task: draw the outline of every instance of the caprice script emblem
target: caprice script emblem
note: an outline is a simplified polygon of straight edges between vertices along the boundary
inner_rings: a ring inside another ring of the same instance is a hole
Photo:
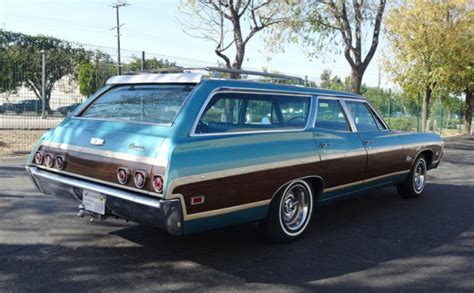
[[[90,144],[99,146],[103,145],[105,141],[103,140],[105,139],[97,138],[91,138],[90,140]]]
[[[143,146],[135,145],[135,143],[131,143],[129,146],[130,151],[131,150],[139,151],[143,151],[146,149]]]

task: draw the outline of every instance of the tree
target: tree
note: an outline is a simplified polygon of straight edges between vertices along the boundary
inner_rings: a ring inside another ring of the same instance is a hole
[[[170,62],[169,60],[165,59],[158,59],[155,57],[149,59],[145,59],[143,66],[144,71],[145,70],[149,70],[167,68],[173,68],[177,66],[175,62]],[[140,58],[134,57],[132,61],[129,63],[124,65],[124,71],[141,71],[142,60]]]
[[[276,28],[269,39],[270,46],[277,46],[286,35],[286,41],[300,42],[312,48],[309,53],[311,57],[317,55],[322,51],[331,52],[335,50],[339,51],[342,45],[344,55],[351,68],[351,91],[360,94],[363,76],[378,47],[383,15],[385,10],[386,0],[373,1],[355,0],[351,1],[345,0],[316,0],[314,1],[302,1],[295,3],[292,12],[295,17],[293,21],[284,23]],[[368,48],[364,48],[365,29],[371,30],[368,44]]]
[[[10,86],[6,87],[2,86],[0,90],[14,91],[19,86],[24,85],[34,92],[37,98],[41,100],[42,76],[42,61],[41,50],[45,50],[46,57],[47,61],[46,66],[46,72],[45,103],[46,110],[50,110],[49,102],[51,97],[52,90],[56,82],[66,75],[73,75],[79,63],[84,60],[88,59],[89,52],[81,48],[77,48],[71,43],[51,37],[43,36],[32,36],[19,33],[0,31],[0,39],[1,57],[8,62],[10,67],[2,69],[9,72],[1,72],[7,76],[12,76]],[[18,70],[16,73],[15,68]]]
[[[445,95],[453,89],[452,77],[454,73],[451,64],[457,57],[455,48],[462,43],[464,22],[460,21],[463,15],[462,11],[467,10],[468,0],[452,0],[440,2],[434,1],[425,1],[407,0],[400,6],[393,8],[386,20],[386,25],[393,55],[388,58],[387,69],[407,92],[422,93],[423,98],[422,105],[422,131],[426,131],[429,114],[430,104],[433,96]]]
[[[278,23],[287,21],[283,8],[286,4],[284,1],[274,0],[182,0],[180,7],[184,16],[181,20],[184,32],[193,37],[197,37],[211,41],[215,43],[214,53],[224,61],[226,67],[230,69],[241,69],[245,56],[246,47],[249,41],[259,32]],[[235,50],[234,57],[230,57],[230,51],[233,46]],[[230,75],[235,79],[239,75]]]
[[[341,90],[345,90],[345,86],[341,79],[336,75],[332,76],[332,71],[328,69],[324,69],[320,76],[321,81],[320,86],[320,87],[326,89]]]

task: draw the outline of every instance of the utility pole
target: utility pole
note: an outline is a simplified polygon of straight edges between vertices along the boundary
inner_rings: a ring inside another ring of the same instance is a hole
[[[111,29],[116,29],[117,43],[117,53],[118,51],[117,60],[117,71],[118,75],[121,75],[122,71],[120,45],[120,35],[121,37],[120,31],[120,27],[124,24],[120,24],[119,15],[119,9],[128,5],[130,5],[126,3],[121,1],[122,0],[117,0],[117,3],[113,4],[112,7],[117,10],[116,11],[116,26]]]

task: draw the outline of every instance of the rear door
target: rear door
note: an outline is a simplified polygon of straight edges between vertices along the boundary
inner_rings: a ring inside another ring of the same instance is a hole
[[[391,181],[390,175],[403,169],[402,160],[402,148],[400,143],[398,134],[388,129],[381,119],[377,116],[375,112],[365,100],[345,100],[348,109],[351,117],[357,129],[357,133],[368,154],[367,167],[365,174],[365,180],[381,180],[381,183]]]
[[[314,139],[320,154],[323,173],[325,184],[325,193],[322,200],[332,197],[341,195],[340,190],[346,187],[349,187],[363,180],[366,167],[366,151],[361,142],[359,137],[352,128],[340,99],[336,98],[319,97],[318,100],[316,119],[314,127]]]

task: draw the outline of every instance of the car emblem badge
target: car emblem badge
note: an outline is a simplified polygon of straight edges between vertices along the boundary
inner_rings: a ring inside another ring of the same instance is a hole
[[[98,146],[102,146],[104,143],[105,142],[104,139],[98,138],[91,138],[90,140],[90,144]]]
[[[408,162],[412,161],[413,158],[411,156],[407,156],[406,159],[407,163]]]
[[[129,145],[129,149],[131,150],[138,151],[143,151],[146,149],[142,146],[134,144],[136,143],[132,143]]]

